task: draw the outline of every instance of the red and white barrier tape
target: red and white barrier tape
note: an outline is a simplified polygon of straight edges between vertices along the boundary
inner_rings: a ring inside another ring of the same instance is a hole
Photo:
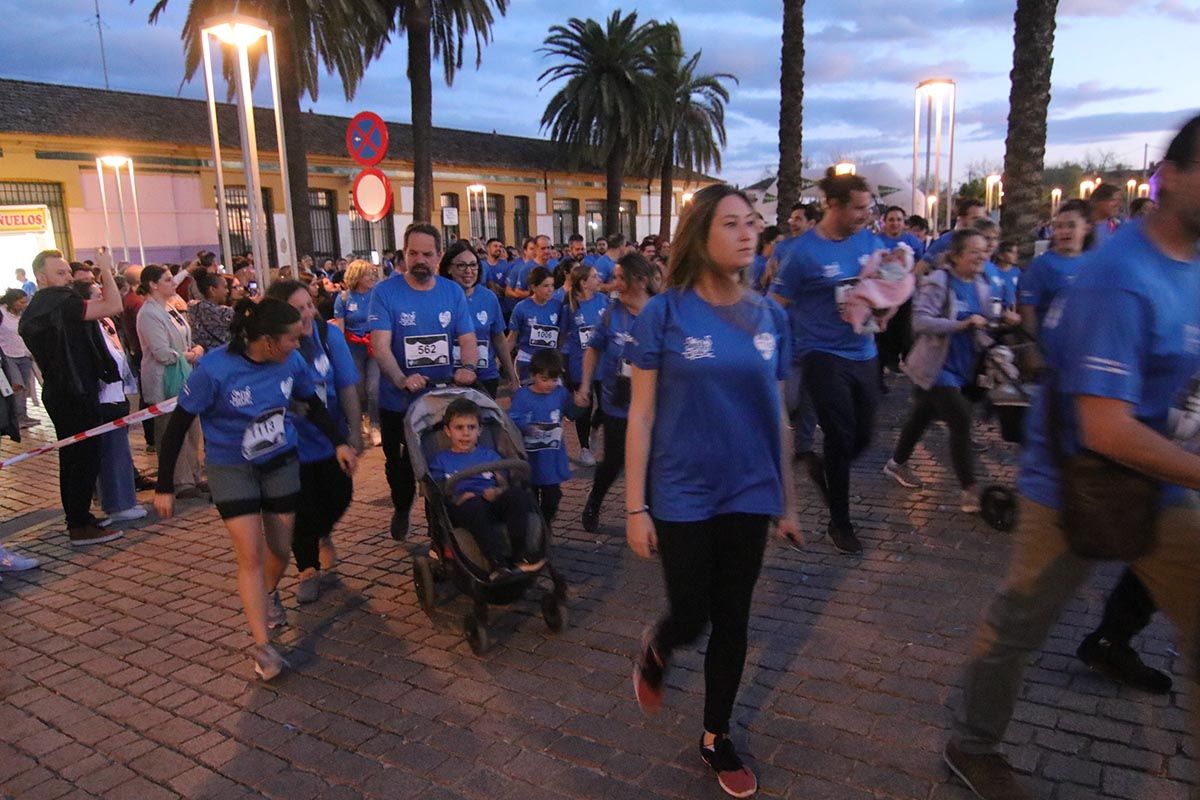
[[[115,430],[137,424],[152,418],[170,413],[176,406],[178,398],[170,398],[160,403],[155,404],[115,420],[74,435],[0,461],[0,469],[6,468],[36,456],[51,452],[87,439],[96,437]]]

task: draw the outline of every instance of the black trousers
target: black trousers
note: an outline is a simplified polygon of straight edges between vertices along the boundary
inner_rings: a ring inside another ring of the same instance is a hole
[[[404,416],[402,412],[380,409],[380,429],[385,461],[385,474],[396,514],[407,515],[410,511],[416,492],[415,477],[408,456],[404,433]]]
[[[656,626],[653,645],[665,662],[674,650],[695,642],[711,622],[711,629],[705,659],[705,686],[704,729],[715,734],[726,734],[743,671],[747,646],[747,633],[752,596],[762,563],[770,518],[762,515],[723,514],[701,522],[680,523],[654,520],[669,603],[669,612]]]
[[[1127,568],[1107,600],[1101,624],[1092,635],[1098,638],[1104,638],[1115,644],[1129,647],[1132,637],[1148,626],[1157,607],[1148,590],[1132,570]]]
[[[912,408],[900,435],[892,459],[899,464],[905,464],[930,423],[940,419],[947,423],[950,433],[951,457],[954,470],[961,486],[967,489],[975,484],[974,466],[971,442],[971,435],[973,420],[973,407],[959,388],[951,386],[934,386],[929,391],[914,386],[912,396]]]
[[[332,457],[321,461],[300,464],[300,483],[301,489],[296,510],[292,548],[298,571],[319,568],[319,541],[329,535],[348,507],[352,499],[353,489],[352,479],[340,468],[336,458]]]
[[[534,498],[540,509],[543,517],[547,525],[551,524],[556,516],[563,493],[560,485],[532,485],[530,488]]]
[[[509,487],[490,502],[477,495],[459,504],[449,504],[448,514],[452,523],[457,527],[465,527],[473,536],[484,554],[494,567],[509,565],[526,554],[528,531],[528,520],[532,505],[528,494],[519,488]],[[499,528],[501,522],[507,528],[507,534]]]
[[[82,528],[94,520],[90,509],[101,467],[99,439],[89,438],[59,450],[60,472],[60,496],[68,529]],[[101,423],[98,404],[81,403],[80,398],[73,396],[60,396],[58,392],[48,389],[43,391],[43,404],[54,425],[56,437],[62,439],[84,431]]]
[[[594,475],[593,485],[588,500],[598,505],[602,503],[608,491],[623,469],[625,458],[625,444],[627,428],[627,419],[607,415],[604,420],[603,435],[604,447],[603,458],[597,466]]]
[[[605,421],[604,415],[599,407],[599,399],[601,388],[599,381],[593,381],[590,404],[574,421],[578,439],[581,448],[588,448],[591,432],[595,428],[601,427]],[[580,388],[579,384],[573,382],[568,379],[567,388],[574,394]]]
[[[840,527],[849,527],[849,481],[852,461],[870,444],[879,391],[878,368],[875,359],[856,361],[822,352],[810,352],[803,359],[805,387],[809,392],[824,434],[823,456],[832,523]]]

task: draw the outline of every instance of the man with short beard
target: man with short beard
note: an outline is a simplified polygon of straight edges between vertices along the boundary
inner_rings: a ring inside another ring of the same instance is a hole
[[[395,507],[389,531],[397,542],[407,536],[411,506],[415,495],[415,478],[405,445],[404,416],[411,402],[433,384],[454,382],[462,386],[474,383],[477,346],[473,322],[464,292],[458,284],[435,274],[441,254],[441,236],[437,228],[427,223],[414,223],[404,232],[403,257],[407,268],[404,274],[380,282],[372,292],[368,318],[372,347],[380,368],[380,425],[385,458],[385,472]],[[452,355],[455,343],[461,349],[462,368],[454,369]]]

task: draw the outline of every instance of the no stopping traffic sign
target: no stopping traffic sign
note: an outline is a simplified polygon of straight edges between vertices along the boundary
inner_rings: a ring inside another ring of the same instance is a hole
[[[388,131],[385,123],[376,113],[365,111],[354,116],[348,126],[346,133],[346,142],[348,153],[357,164],[369,168],[379,163],[385,155],[388,147]]]

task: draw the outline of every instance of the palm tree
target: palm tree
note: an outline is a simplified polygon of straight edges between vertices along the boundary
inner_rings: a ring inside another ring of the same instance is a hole
[[[1033,255],[1034,233],[1039,217],[1047,131],[1047,112],[1050,102],[1052,58],[1058,0],[1018,0],[1014,20],[1014,57],[1011,75],[1010,103],[1004,169],[1004,199],[1001,222],[1004,237],[1019,241],[1021,255],[1026,258]]]
[[[779,154],[777,224],[785,230],[791,207],[800,198],[802,177],[802,147],[804,68],[804,0],[784,0],[784,11],[781,60],[781,93],[779,135]]]
[[[315,101],[318,95],[318,64],[323,64],[327,72],[339,75],[346,100],[352,99],[368,64],[381,53],[381,45],[368,45],[362,31],[386,31],[387,19],[375,0],[341,0],[337,2],[317,3],[291,0],[191,0],[181,34],[185,55],[185,81],[193,77],[202,59],[200,32],[208,19],[235,11],[270,22],[275,33],[282,112],[296,241],[290,244],[297,263],[300,255],[312,252],[312,231],[309,213],[307,156],[301,121],[300,99],[305,92]],[[170,0],[157,0],[149,15],[149,23],[154,24],[167,7]],[[232,91],[236,62],[226,58],[223,69]],[[252,54],[255,75],[262,50]]]
[[[611,234],[618,228],[620,197],[626,168],[633,163],[644,162],[649,146],[655,101],[654,51],[670,44],[671,29],[654,21],[638,25],[636,11],[626,16],[615,10],[604,26],[596,20],[572,18],[564,25],[551,26],[541,51],[562,60],[538,76],[543,87],[560,80],[566,81],[549,101],[542,118],[542,128],[549,128],[553,140],[565,146],[573,160],[597,159],[605,165],[606,177],[605,221]]]
[[[660,238],[665,240],[670,238],[674,174],[676,166],[682,167],[690,176],[714,166],[719,170],[721,165],[721,150],[726,144],[724,121],[725,103],[729,102],[729,93],[721,81],[726,80],[738,81],[736,77],[729,73],[695,74],[701,55],[700,51],[685,59],[677,26],[672,22],[666,26],[674,32],[669,47],[660,47],[655,52],[655,73],[660,100],[656,116],[656,127],[652,139],[651,164],[658,168],[660,176]]]
[[[492,5],[502,17],[506,12],[509,0],[383,0],[381,5],[391,24],[391,30],[380,40],[372,39],[369,46],[379,48],[390,39],[391,32],[408,36],[408,76],[411,88],[411,96],[414,167],[413,201],[415,221],[432,221],[433,212],[432,139],[432,85],[431,72],[433,59],[441,59],[445,83],[450,86],[463,63],[464,42],[469,32],[474,32],[477,69],[481,63],[483,45],[489,41],[494,20]]]

